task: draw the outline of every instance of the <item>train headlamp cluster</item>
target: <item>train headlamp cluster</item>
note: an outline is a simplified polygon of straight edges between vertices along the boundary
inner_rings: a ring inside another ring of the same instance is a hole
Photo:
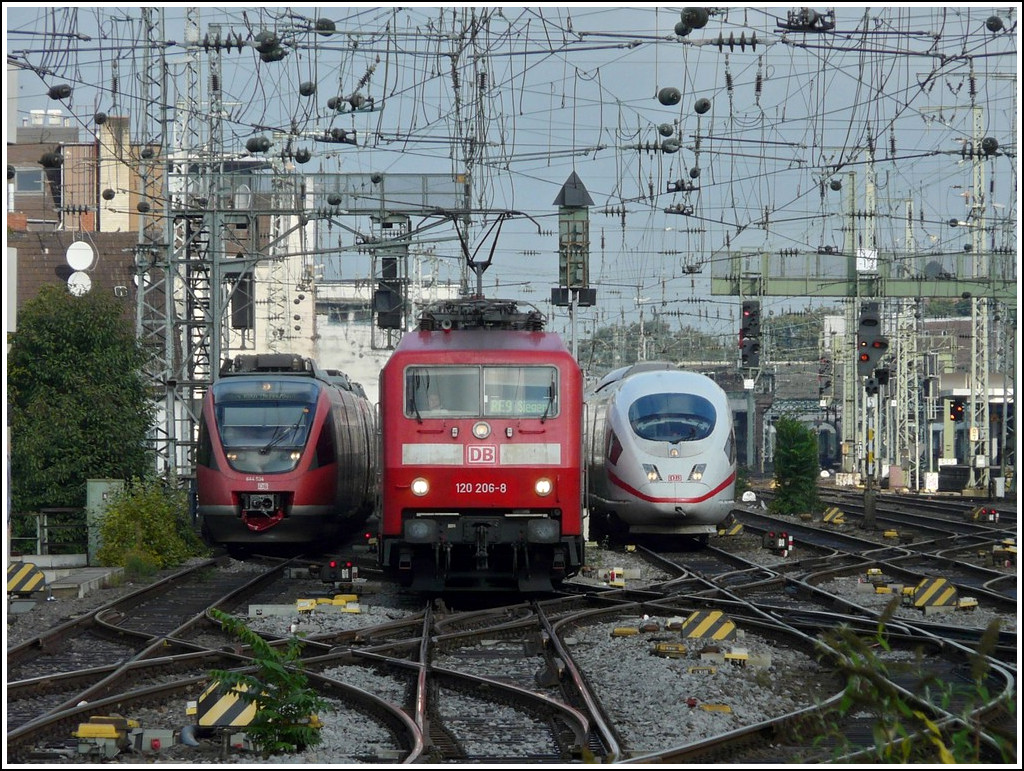
[[[491,434],[491,427],[487,422],[479,421],[473,425],[472,431],[474,436],[478,439],[485,439]]]
[[[411,484],[411,490],[414,495],[423,496],[427,494],[430,486],[427,480],[421,477],[416,477]]]
[[[651,482],[662,481],[662,478],[656,465],[650,464],[643,464],[643,469],[647,478]]]
[[[535,492],[540,496],[547,496],[552,492],[553,486],[552,481],[547,478],[540,478],[535,483]]]
[[[689,477],[689,481],[701,481],[706,468],[706,464],[695,464],[691,470]]]

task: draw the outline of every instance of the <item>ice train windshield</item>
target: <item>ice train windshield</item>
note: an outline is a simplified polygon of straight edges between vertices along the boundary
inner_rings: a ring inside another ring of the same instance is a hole
[[[647,440],[673,443],[700,440],[710,436],[717,420],[714,406],[706,398],[693,394],[669,392],[641,396],[631,404],[628,413],[630,424],[637,436]]]

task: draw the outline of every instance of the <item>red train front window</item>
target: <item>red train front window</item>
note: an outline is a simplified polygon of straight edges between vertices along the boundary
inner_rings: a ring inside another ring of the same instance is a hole
[[[431,418],[451,416],[468,417],[551,418],[559,413],[558,384],[558,370],[550,365],[526,366],[493,365],[476,367],[454,366],[409,367],[405,374],[406,417]]]
[[[319,390],[317,385],[309,383],[225,379],[213,386],[216,422],[224,450],[232,467],[238,471],[270,473],[289,471],[295,467],[300,451],[306,444],[313,421]]]

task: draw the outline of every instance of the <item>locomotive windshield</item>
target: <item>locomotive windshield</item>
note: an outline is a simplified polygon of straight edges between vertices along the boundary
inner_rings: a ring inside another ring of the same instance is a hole
[[[474,417],[549,418],[558,414],[558,372],[553,366],[539,366],[427,367],[411,367],[406,370],[406,417],[429,418],[447,416]]]
[[[628,417],[633,430],[639,437],[647,440],[673,443],[704,439],[710,435],[716,423],[716,412],[712,404],[703,397],[693,394],[671,392],[641,396],[629,408]]]
[[[308,438],[319,390],[318,385],[308,382],[296,383],[276,381],[242,382],[225,379],[213,386],[216,421],[224,448],[247,449],[256,448],[265,453],[275,448],[296,448],[304,446]]]

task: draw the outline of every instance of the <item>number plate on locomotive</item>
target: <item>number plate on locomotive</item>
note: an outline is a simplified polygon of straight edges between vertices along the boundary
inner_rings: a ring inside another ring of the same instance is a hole
[[[455,482],[455,494],[504,494],[508,492],[508,485],[504,483],[477,482],[473,483],[459,482]]]

